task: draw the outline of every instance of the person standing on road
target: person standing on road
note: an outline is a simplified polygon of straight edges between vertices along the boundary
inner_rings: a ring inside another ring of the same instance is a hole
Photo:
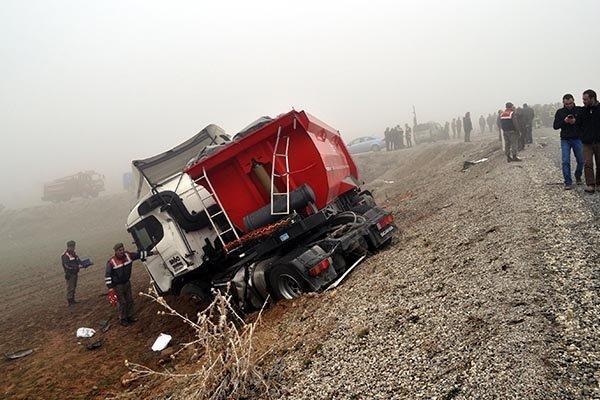
[[[487,123],[490,133],[493,133],[494,131],[495,119],[492,113],[490,113],[487,118]]]
[[[525,139],[525,134],[523,108],[519,107],[514,111],[513,120],[516,129],[519,134],[518,141],[518,151],[523,151],[525,146]]]
[[[571,160],[570,153],[573,151],[577,164],[575,173],[575,177],[577,184],[582,184],[581,180],[583,169],[583,146],[580,137],[580,127],[578,124],[580,108],[575,105],[574,97],[570,94],[565,94],[562,99],[564,107],[556,111],[554,119],[553,128],[556,130],[560,129],[562,160],[562,171],[564,180],[565,190],[572,190],[573,184],[571,174]]]
[[[392,147],[391,140],[391,136],[389,127],[386,127],[384,134],[384,138],[386,146],[386,151],[391,151],[391,145]]]
[[[534,110],[525,103],[522,109],[523,118],[524,134],[524,144],[533,144],[532,136],[533,122],[535,115]]]
[[[596,92],[590,89],[583,92],[583,101],[584,107],[580,109],[579,125],[581,126],[581,139],[583,143],[584,169],[586,184],[585,192],[592,193],[596,190],[600,190],[600,173],[599,169],[600,165],[600,106],[598,102]],[[595,171],[594,168],[594,161],[595,163]]]
[[[518,151],[518,143],[519,137],[518,128],[515,119],[515,113],[514,106],[511,102],[507,102],[505,111],[500,114],[500,120],[505,142],[505,152],[508,162],[518,162],[523,161],[517,157]]]
[[[467,112],[464,117],[463,120],[463,124],[465,135],[464,133],[465,142],[470,142],[470,133],[471,133],[473,129],[472,120],[471,122],[470,112]]]
[[[133,315],[134,311],[134,302],[132,294],[130,281],[132,265],[134,261],[139,259],[143,261],[147,255],[154,255],[151,251],[142,250],[135,253],[129,252],[124,249],[123,243],[117,243],[114,247],[114,256],[109,259],[106,266],[105,278],[105,282],[109,290],[109,298],[116,295],[118,306],[119,317],[121,325],[127,326],[137,321]]]
[[[456,137],[457,131],[456,118],[453,118],[451,124],[452,134],[452,138],[455,139]]]
[[[396,150],[397,140],[397,133],[395,127],[391,127],[389,132],[390,138],[390,147],[391,151],[392,151]]]
[[[457,138],[459,138],[460,140],[462,128],[462,118],[459,116],[457,119]]]
[[[65,274],[65,278],[67,286],[67,301],[69,306],[76,304],[75,295],[79,271],[82,266],[82,262],[75,252],[76,242],[71,240],[66,243],[67,250],[61,255],[61,261]]]
[[[483,135],[485,133],[486,125],[486,121],[484,116],[482,114],[479,119],[480,133],[481,134]]]
[[[405,124],[406,143],[407,147],[411,147],[413,146],[412,139],[412,131],[409,125],[407,124]]]
[[[497,114],[496,123],[497,128],[499,133],[499,139],[502,143],[503,138],[501,124],[501,115],[503,112],[502,110],[498,110]]]
[[[397,139],[396,150],[401,149],[405,147],[404,142],[404,132],[400,125],[397,125],[396,128],[397,135]]]

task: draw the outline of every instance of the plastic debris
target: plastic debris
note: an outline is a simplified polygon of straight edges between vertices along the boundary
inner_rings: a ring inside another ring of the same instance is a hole
[[[91,328],[81,327],[79,328],[78,328],[76,332],[76,336],[79,338],[88,338],[93,336],[96,332],[95,330]]]
[[[9,360],[19,359],[20,358],[25,357],[33,353],[33,349],[24,349],[14,352],[10,353],[6,353],[4,354],[6,359]]]
[[[92,342],[86,345],[87,350],[94,350],[101,347],[103,343],[103,341],[104,340],[100,339],[99,340]]]
[[[167,347],[170,342],[172,338],[172,336],[165,334],[161,333],[155,341],[153,345],[152,346],[152,350],[157,352],[163,350]]]
[[[463,166],[463,171],[474,165],[488,161],[488,158],[484,158],[474,161],[464,161]]]

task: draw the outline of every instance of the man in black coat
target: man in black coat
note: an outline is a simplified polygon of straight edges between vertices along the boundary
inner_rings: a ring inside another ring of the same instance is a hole
[[[584,169],[586,184],[585,192],[592,193],[596,190],[600,190],[600,173],[598,169],[600,165],[600,106],[598,102],[596,92],[588,88],[583,94],[583,102],[584,106],[581,110],[578,123],[581,128],[581,139],[583,143]],[[594,161],[595,163],[595,171],[594,168]]]

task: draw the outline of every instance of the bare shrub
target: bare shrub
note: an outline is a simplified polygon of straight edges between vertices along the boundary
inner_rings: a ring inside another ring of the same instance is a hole
[[[157,371],[142,365],[126,361],[125,362],[131,373],[133,379],[154,376],[178,379],[181,388],[175,397],[179,398],[205,400],[218,400],[252,398],[268,398],[269,387],[259,363],[269,351],[260,354],[252,344],[256,327],[261,320],[262,308],[254,322],[248,323],[231,307],[231,296],[217,291],[214,292],[214,299],[206,309],[199,313],[195,322],[178,312],[151,288],[148,293],[141,293],[161,305],[166,311],[159,311],[158,315],[171,315],[179,318],[194,330],[195,340],[182,345],[170,358],[174,358],[186,349],[191,350],[193,359],[199,366],[191,373],[179,374],[168,371]]]

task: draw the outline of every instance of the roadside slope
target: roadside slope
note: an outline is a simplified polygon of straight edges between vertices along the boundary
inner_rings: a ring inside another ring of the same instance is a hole
[[[487,161],[462,172],[458,154],[439,159],[438,168],[412,168],[411,177],[406,179],[406,171],[390,165],[383,178],[396,188],[385,189],[386,204],[393,209],[404,231],[393,246],[369,259],[335,292],[318,295],[302,313],[311,317],[303,325],[281,322],[280,336],[295,336],[296,344],[278,360],[276,371],[281,374],[286,399],[414,399],[418,398],[459,399],[585,399],[597,396],[598,346],[598,250],[591,246],[598,241],[597,221],[577,192],[565,193],[560,186],[546,184],[557,181],[558,172],[547,147],[534,146],[523,154],[525,162],[508,164],[498,150]],[[467,158],[475,159],[489,154],[496,147],[489,141],[487,146],[464,148]]]

